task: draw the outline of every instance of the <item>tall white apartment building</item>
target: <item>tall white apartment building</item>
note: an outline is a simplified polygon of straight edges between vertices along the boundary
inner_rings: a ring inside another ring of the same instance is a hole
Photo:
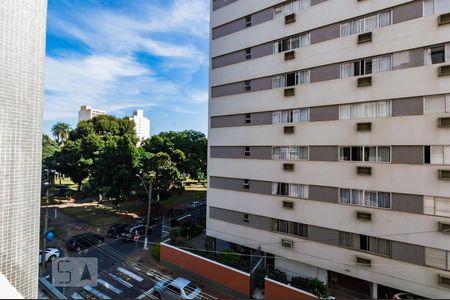
[[[0,5],[0,271],[24,298],[37,298],[38,286],[38,263],[40,216],[42,120],[43,109],[45,44],[47,0],[1,0]],[[0,287],[0,297],[7,293],[8,286]]]
[[[450,130],[450,0],[294,0],[213,0],[211,15],[211,51],[209,122],[208,205],[207,234],[212,237],[262,251],[272,258],[273,266],[293,276],[316,277],[333,287],[353,290],[363,297],[383,297],[386,290],[398,290],[433,298],[450,298]]]
[[[87,105],[82,105],[78,113],[78,122],[79,122],[92,119],[93,118],[100,115],[106,115],[106,112],[101,110],[93,109],[91,106]]]
[[[133,112],[133,116],[131,118],[134,122],[136,127],[136,131],[137,137],[138,137],[140,142],[144,141],[146,139],[150,138],[150,120],[145,117],[144,116],[144,111],[139,109],[138,109]]]

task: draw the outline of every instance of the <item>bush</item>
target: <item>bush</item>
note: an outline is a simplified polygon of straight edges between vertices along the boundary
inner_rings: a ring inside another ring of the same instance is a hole
[[[158,242],[160,241],[156,242],[152,245],[151,249],[151,253],[152,257],[159,261],[160,259],[160,242]]]
[[[309,283],[309,287],[312,293],[316,295],[318,298],[323,299],[327,298],[331,295],[330,294],[326,286],[323,282],[316,278],[312,279],[310,279]]]
[[[182,231],[181,227],[172,227],[171,230],[171,237],[174,238],[180,237],[182,233]]]
[[[239,265],[240,260],[240,256],[238,253],[231,249],[226,249],[218,255],[217,260],[217,261],[226,265],[229,265],[234,266]]]

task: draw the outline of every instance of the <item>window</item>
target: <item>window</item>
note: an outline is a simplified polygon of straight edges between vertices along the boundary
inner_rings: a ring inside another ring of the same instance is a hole
[[[305,9],[311,6],[311,0],[293,0],[281,5],[275,7],[274,10],[274,17],[278,17],[288,15]]]
[[[276,160],[308,160],[308,147],[294,146],[286,146],[284,147],[273,147],[273,159]]]
[[[351,248],[357,250],[365,251],[385,256],[391,256],[392,250],[391,241],[374,237],[345,232],[340,232],[339,237],[339,245],[343,247]]]
[[[243,185],[244,189],[249,189],[250,187],[250,183],[248,179],[244,179],[243,181]]]
[[[280,183],[272,183],[272,194],[275,195],[291,197],[296,198],[300,198],[307,199],[309,194],[309,189],[307,185],[296,184]]]
[[[359,162],[363,161],[363,147],[351,147],[351,161],[354,161]]]
[[[252,26],[252,16],[250,15],[248,16],[246,16],[245,19],[246,26],[247,28]]]
[[[424,212],[425,214],[438,216],[445,217],[450,217],[450,198],[439,197],[425,196],[424,199]]]
[[[250,147],[245,147],[244,152],[244,156],[248,157],[251,156]]]
[[[287,123],[295,123],[308,122],[309,120],[309,109],[307,108],[301,108],[303,109],[298,109],[282,111],[276,111],[272,113],[272,123],[274,124]]]
[[[244,84],[244,88],[245,92],[250,92],[251,90],[251,81],[245,81]]]
[[[392,25],[392,11],[385,11],[380,13],[363,18],[353,20],[341,24],[340,29],[340,36],[342,37],[372,31],[378,28],[386,27],[387,26]]]
[[[181,295],[180,290],[179,288],[172,285],[169,285],[164,289],[171,294],[176,295],[174,296],[179,296]]]
[[[340,78],[346,78],[355,76],[368,75],[373,73],[377,73],[386,72],[392,70],[392,55],[386,55],[378,57],[364,59],[360,60],[351,62],[340,63]]]
[[[251,114],[245,114],[245,122],[246,124],[250,124],[251,122]]]
[[[447,61],[446,57],[450,56],[450,44],[446,44],[448,45],[440,45],[424,49],[424,64],[427,65],[443,63]]]
[[[437,114],[450,113],[450,94],[444,95],[446,94],[442,94],[440,95],[426,96],[425,99],[425,109],[424,113],[427,114]]]
[[[450,165],[450,146],[431,146],[430,151],[431,149],[431,161],[430,161],[432,165]]]
[[[249,223],[249,214],[243,214],[243,222],[245,223]]]
[[[450,1],[448,0],[424,0],[424,16],[429,16],[435,14],[441,14],[445,13],[450,12]]]
[[[436,268],[444,270],[449,270],[449,262],[448,260],[449,256],[449,252],[444,250],[425,247],[425,265]]]
[[[279,88],[288,87],[292,86],[305,84],[310,83],[310,71],[308,70],[303,70],[305,71],[300,71],[286,74],[273,76],[272,81],[272,88]]]
[[[392,116],[392,100],[382,100],[384,101],[368,102],[358,103],[342,105],[339,108],[339,120],[362,119],[379,118]]]
[[[297,35],[281,40],[274,42],[273,47],[273,52],[274,54],[292,50],[298,48],[305,47],[310,45],[310,35],[308,32],[307,34]]]
[[[252,58],[252,50],[253,49],[249,48],[245,50],[245,56],[247,60]]]
[[[301,237],[307,237],[308,233],[308,228],[306,224],[304,224],[293,222],[275,219],[272,219],[272,230],[276,232],[284,233],[285,234],[289,234]]]
[[[359,206],[366,207],[378,208],[387,209],[391,209],[391,194],[387,192],[367,191],[359,190],[343,189],[339,189],[339,203]]]
[[[340,147],[340,161],[367,162],[391,163],[391,148],[387,146],[378,146],[366,147],[356,146],[352,147],[348,146]]]

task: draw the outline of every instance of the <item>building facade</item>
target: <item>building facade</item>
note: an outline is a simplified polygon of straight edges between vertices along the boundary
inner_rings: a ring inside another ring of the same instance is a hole
[[[92,119],[93,118],[100,115],[106,115],[106,112],[101,110],[93,109],[91,106],[87,105],[82,105],[78,113],[78,122],[79,122]]]
[[[134,122],[136,127],[136,131],[137,137],[138,137],[140,142],[144,141],[146,139],[150,138],[150,120],[145,117],[144,116],[144,111],[139,109],[133,112],[133,116],[131,118]]]
[[[46,18],[47,0],[1,0],[0,5],[0,167],[0,271],[24,298],[36,298],[38,289],[38,267],[37,260],[39,245],[41,178],[41,154],[44,74]]]
[[[450,236],[446,233],[450,227],[450,11],[449,0],[386,0],[366,1],[344,0],[213,0],[211,15],[211,50],[209,118],[208,207],[207,234],[212,237],[263,251],[275,257],[275,266],[294,276],[317,277],[328,284],[352,288],[361,286],[358,292],[374,297],[383,297],[381,290],[398,290],[433,298],[450,298]]]

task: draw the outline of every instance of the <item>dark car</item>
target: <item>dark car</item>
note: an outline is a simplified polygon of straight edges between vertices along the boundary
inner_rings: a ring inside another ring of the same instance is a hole
[[[113,224],[109,229],[107,235],[111,237],[119,237],[121,233],[122,233],[124,229],[127,225],[128,224]]]
[[[178,208],[172,208],[168,210],[168,216],[172,218],[176,218],[186,214],[188,212],[184,209]]]
[[[104,238],[96,234],[92,233],[83,233],[73,237],[68,241],[66,245],[68,250],[72,251],[76,251],[78,252],[89,247],[101,244],[104,242]]]
[[[142,224],[133,224],[125,227],[123,231],[120,235],[120,238],[125,241],[133,241],[135,236],[138,235],[140,239],[145,236],[145,228],[146,226]],[[152,229],[149,225],[148,231],[148,235],[152,234]]]
[[[157,218],[151,217],[153,218],[150,218],[149,222],[149,226],[153,226],[157,224],[160,220],[162,218]],[[140,217],[136,220],[136,224],[138,224],[145,225],[147,221],[147,218],[145,217]]]

